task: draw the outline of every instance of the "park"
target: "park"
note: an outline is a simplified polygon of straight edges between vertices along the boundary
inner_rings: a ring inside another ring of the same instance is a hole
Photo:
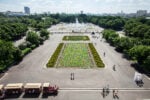
[[[61,99],[70,100],[77,100],[81,99],[92,100],[98,100],[100,99],[111,100],[112,96],[113,90],[118,90],[118,97],[122,100],[126,100],[126,96],[128,96],[128,100],[135,100],[137,96],[138,98],[145,99],[150,98],[149,93],[149,86],[150,82],[147,76],[143,75],[142,79],[144,83],[142,87],[137,86],[134,81],[134,77],[136,70],[131,66],[132,62],[124,58],[122,54],[116,51],[115,48],[108,44],[102,35],[103,28],[97,26],[93,24],[84,24],[84,27],[81,27],[80,31],[88,29],[90,32],[72,32],[71,28],[72,29],[79,31],[79,30],[74,29],[76,24],[68,24],[63,23],[53,26],[48,29],[51,33],[49,39],[45,41],[45,43],[32,51],[32,52],[25,56],[23,60],[19,64],[15,65],[9,69],[1,79],[0,82],[1,84],[16,83],[24,83],[22,84],[31,83],[42,83],[49,82],[52,84],[56,84],[59,88],[57,97],[49,96],[48,99],[61,100]],[[105,87],[109,87],[109,94],[104,99],[102,92]],[[54,62],[51,67],[47,66],[49,61],[53,55],[56,55]],[[116,72],[113,69],[113,65],[115,65]],[[62,43],[61,49],[57,50]],[[24,98],[22,96],[14,99]],[[39,98],[43,98],[39,95],[36,99]],[[94,38],[92,33],[94,31]],[[90,29],[89,26],[93,26]],[[59,32],[62,30],[64,32]],[[58,29],[58,34],[57,32]],[[54,53],[57,52],[59,53]],[[73,76],[73,81],[72,79]],[[26,98],[29,99],[31,98]]]

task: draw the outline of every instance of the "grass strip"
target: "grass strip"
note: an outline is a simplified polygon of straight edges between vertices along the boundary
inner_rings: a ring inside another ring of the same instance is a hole
[[[90,40],[88,36],[65,36],[64,35],[63,40],[68,41],[85,41]]]
[[[95,64],[96,62],[97,67],[101,68],[105,67],[105,66],[99,55],[94,46],[92,43],[88,43],[89,47],[94,58]]]
[[[62,48],[64,44],[65,43],[60,43],[56,49],[52,56],[49,60],[47,64],[47,67],[54,67],[55,64],[57,60]]]

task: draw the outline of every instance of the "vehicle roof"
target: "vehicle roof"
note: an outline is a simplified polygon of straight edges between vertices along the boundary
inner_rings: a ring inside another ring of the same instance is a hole
[[[4,85],[0,85],[0,89],[1,91]]]
[[[43,83],[43,87],[49,87],[50,83]]]
[[[40,88],[42,84],[40,83],[28,83],[23,87],[26,88]]]
[[[6,89],[21,89],[23,87],[23,83],[10,83],[12,84],[8,84],[3,88]]]

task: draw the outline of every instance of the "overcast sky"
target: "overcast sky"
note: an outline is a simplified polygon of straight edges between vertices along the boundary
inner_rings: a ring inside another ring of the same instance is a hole
[[[150,11],[150,0],[0,0],[0,12],[7,11],[24,11],[24,6],[26,6],[30,7],[31,13],[35,13],[50,12],[54,13],[58,12],[73,13],[77,13],[81,11],[82,10],[86,13],[106,13],[114,13],[121,12],[121,10],[126,13],[132,13],[137,11],[138,10],[148,10],[149,13]]]

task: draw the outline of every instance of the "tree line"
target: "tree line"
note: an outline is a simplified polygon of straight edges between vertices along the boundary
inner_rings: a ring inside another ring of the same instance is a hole
[[[23,57],[41,44],[43,44],[44,40],[48,39],[49,37],[49,33],[47,30],[48,27],[59,22],[58,20],[53,18],[49,16],[41,15],[35,15],[19,17],[13,17],[2,15],[0,15],[0,71],[2,71],[5,69],[6,69],[13,64],[14,64],[22,60]],[[17,47],[14,46],[13,43],[15,41],[22,38],[22,37],[26,35],[26,41],[21,44]]]
[[[103,36],[106,40],[108,42],[113,46],[115,46],[116,50],[120,52],[123,52],[125,56],[129,58],[129,59],[136,60],[137,62],[144,71],[149,73],[150,71],[150,45],[146,43],[142,39],[130,37],[119,37],[119,35],[113,30],[105,30],[101,33],[103,33]]]

